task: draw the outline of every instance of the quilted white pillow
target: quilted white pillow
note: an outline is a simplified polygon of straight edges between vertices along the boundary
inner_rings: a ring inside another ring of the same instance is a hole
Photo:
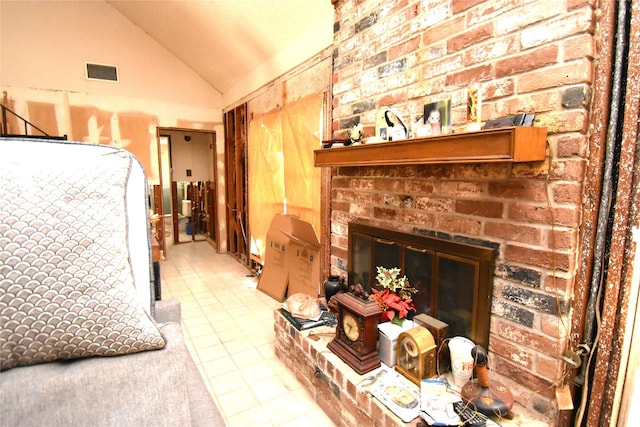
[[[109,356],[162,348],[166,344],[157,327],[139,300],[134,284],[127,242],[126,190],[132,159],[128,153],[118,150],[100,150],[100,155],[92,155],[91,146],[49,143],[44,156],[34,152],[26,159],[11,154],[12,143],[1,141],[0,172],[0,370],[56,360],[93,356]],[[50,153],[79,154],[51,157]],[[59,145],[59,153],[54,150],[54,145]]]

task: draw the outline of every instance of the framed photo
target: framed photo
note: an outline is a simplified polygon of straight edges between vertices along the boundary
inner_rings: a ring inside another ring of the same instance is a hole
[[[469,87],[467,90],[467,123],[481,123],[481,101],[480,92],[477,87]]]
[[[424,121],[426,129],[426,136],[436,136],[442,134],[451,134],[451,104],[450,99],[446,99],[424,105]]]

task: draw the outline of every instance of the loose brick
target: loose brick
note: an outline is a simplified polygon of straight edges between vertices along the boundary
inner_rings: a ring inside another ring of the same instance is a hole
[[[375,12],[371,13],[360,20],[355,24],[355,32],[358,33],[363,31],[377,23],[378,18],[378,14]]]
[[[414,210],[410,211],[404,210],[399,213],[398,220],[403,223],[408,224],[415,224],[420,225],[431,228],[435,228],[437,224],[436,221],[436,216],[432,213],[421,211],[416,211]]]
[[[482,224],[479,220],[465,218],[455,215],[442,215],[437,218],[437,225],[442,231],[470,235],[478,235],[481,229]]]
[[[538,202],[542,202],[546,201],[546,182],[539,180],[511,180],[509,181],[497,181],[488,183],[488,195],[495,197],[499,197],[517,200],[522,200]]]
[[[494,30],[492,21],[482,25],[469,29],[454,36],[447,40],[447,46],[448,52],[456,52],[469,46],[480,42],[487,39],[493,35]]]
[[[497,315],[526,327],[532,327],[535,315],[532,311],[522,308],[494,298],[492,301],[492,308],[491,310],[493,314]]]
[[[560,338],[566,338],[569,334],[571,326],[569,320],[565,318],[554,315],[545,314],[541,316],[541,325],[540,327],[542,332],[551,337]],[[562,301],[562,297],[559,295],[560,300]]]
[[[555,64],[558,60],[558,46],[554,44],[541,47],[541,48],[523,52],[522,54],[510,57],[497,61],[495,67],[496,77],[500,78],[537,69],[548,65]]]
[[[451,212],[453,209],[453,200],[447,198],[429,197],[415,197],[415,208],[432,212]]]
[[[586,157],[588,142],[585,135],[577,133],[561,134],[556,138],[550,138],[551,142],[555,142],[555,154],[558,158],[573,157],[579,157],[583,158]]]
[[[497,34],[502,34],[511,33],[534,24],[546,21],[551,17],[563,14],[565,12],[563,4],[555,0],[546,0],[533,3],[529,3],[521,7],[513,8],[509,11],[505,11],[496,17],[496,30]]]
[[[581,196],[582,186],[577,183],[554,183],[551,189],[553,202],[558,203],[567,203],[577,205],[581,202]]]
[[[582,58],[595,59],[595,41],[591,34],[582,34],[564,41],[564,61],[567,62],[576,59]]]
[[[377,219],[386,220],[397,220],[398,216],[398,210],[396,209],[388,208],[374,207],[373,212],[373,217]]]
[[[591,83],[593,72],[593,65],[590,60],[582,59],[571,62],[537,69],[528,73],[518,77],[517,90],[520,93],[526,93],[553,87],[557,87],[574,84],[587,83]]]
[[[477,4],[481,4],[484,0],[452,0],[452,11],[454,15],[455,15],[463,11],[471,8],[477,5]]]
[[[547,397],[550,398],[554,395],[554,390],[553,383],[548,379],[519,366],[497,355],[494,360],[494,370],[507,378],[515,379],[518,383]]]
[[[561,229],[556,229],[552,230],[548,230],[546,240],[550,248],[557,250],[565,251],[569,251],[576,247],[577,243],[577,229],[573,230]]]
[[[565,314],[568,309],[566,302],[553,296],[533,291],[529,289],[525,289],[515,286],[507,285],[502,286],[501,297],[505,300],[510,301],[532,309],[538,310],[546,313],[555,315],[560,314]]]
[[[550,292],[555,292],[556,290],[562,295],[568,294],[573,287],[573,279],[569,279],[552,274],[551,274],[546,277],[544,284],[545,291]]]
[[[513,245],[506,245],[505,252],[505,261],[522,263],[527,265],[536,266],[568,272],[572,266],[573,257],[566,253],[561,253],[549,250],[537,249]]]
[[[401,57],[408,54],[412,53],[418,49],[420,45],[420,37],[416,36],[409,40],[397,45],[393,46],[389,49],[388,54],[389,60],[393,60]]]
[[[518,346],[513,345],[513,344],[498,337],[491,340],[491,350],[493,354],[499,355],[517,365],[530,370],[534,367],[535,355],[534,351]]]
[[[468,200],[459,200],[455,202],[455,212],[462,214],[469,215],[492,218],[501,218],[504,211],[504,207],[503,203],[499,202]]]
[[[540,224],[551,225],[553,220],[554,225],[569,226],[576,225],[578,220],[578,213],[575,208],[565,207],[554,207],[550,210],[547,205],[539,205],[524,203],[512,203],[508,210],[508,218],[517,221],[521,221]]]
[[[587,107],[591,97],[590,91],[588,87],[584,85],[580,85],[582,86],[568,88],[564,90],[562,98],[562,107],[566,108]]]
[[[550,172],[550,177],[554,179],[580,182],[584,176],[586,164],[585,160],[581,159],[563,159],[553,162]]]
[[[398,73],[406,70],[407,66],[407,62],[406,58],[403,58],[392,62],[378,67],[378,77],[381,79]]]
[[[594,27],[594,20],[593,11],[589,8],[584,8],[569,14],[565,13],[560,15],[555,19],[542,21],[538,24],[529,26],[521,31],[521,44],[525,48],[542,45],[551,41],[558,40],[582,33],[588,32],[592,32]]]
[[[543,376],[552,379],[552,380],[561,378],[562,373],[562,363],[556,358],[551,358],[543,355],[539,355],[537,362],[537,372]]]
[[[539,351],[550,356],[559,356],[561,352],[561,348],[558,343],[557,339],[543,335],[531,329],[503,320],[497,320],[495,325],[496,333],[505,340],[514,343],[522,345],[530,349]]]
[[[481,44],[470,46],[464,53],[464,63],[466,66],[470,66],[492,60],[494,60],[505,57],[517,51],[519,44],[515,35],[509,35],[504,37],[491,39]]]
[[[515,82],[513,78],[507,78],[505,79],[493,80],[484,85],[482,91],[483,103],[493,99],[505,97],[513,95],[515,92]],[[482,110],[484,111],[484,104]]]
[[[464,86],[471,82],[483,81],[491,77],[492,71],[492,67],[489,65],[482,65],[474,67],[465,69],[461,71],[454,72],[447,75],[446,84],[452,86],[457,86],[461,85]]]
[[[542,282],[542,273],[539,271],[519,266],[504,264],[500,264],[498,267],[498,275],[510,281],[519,283],[533,288],[540,289]]]

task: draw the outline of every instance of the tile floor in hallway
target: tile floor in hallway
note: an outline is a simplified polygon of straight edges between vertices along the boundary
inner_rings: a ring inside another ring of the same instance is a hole
[[[162,299],[176,298],[181,301],[184,336],[187,345],[229,427],[270,426],[330,427],[334,425],[297,380],[274,354],[273,311],[281,304],[257,289],[257,278],[250,276],[251,272],[230,255],[218,254],[207,241],[168,246],[167,259],[161,262]]]

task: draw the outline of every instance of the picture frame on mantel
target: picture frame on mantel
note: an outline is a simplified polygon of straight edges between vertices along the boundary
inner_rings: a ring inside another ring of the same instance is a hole
[[[424,120],[426,136],[436,136],[444,134],[451,134],[451,103],[450,99],[442,100],[430,103],[424,105]]]

